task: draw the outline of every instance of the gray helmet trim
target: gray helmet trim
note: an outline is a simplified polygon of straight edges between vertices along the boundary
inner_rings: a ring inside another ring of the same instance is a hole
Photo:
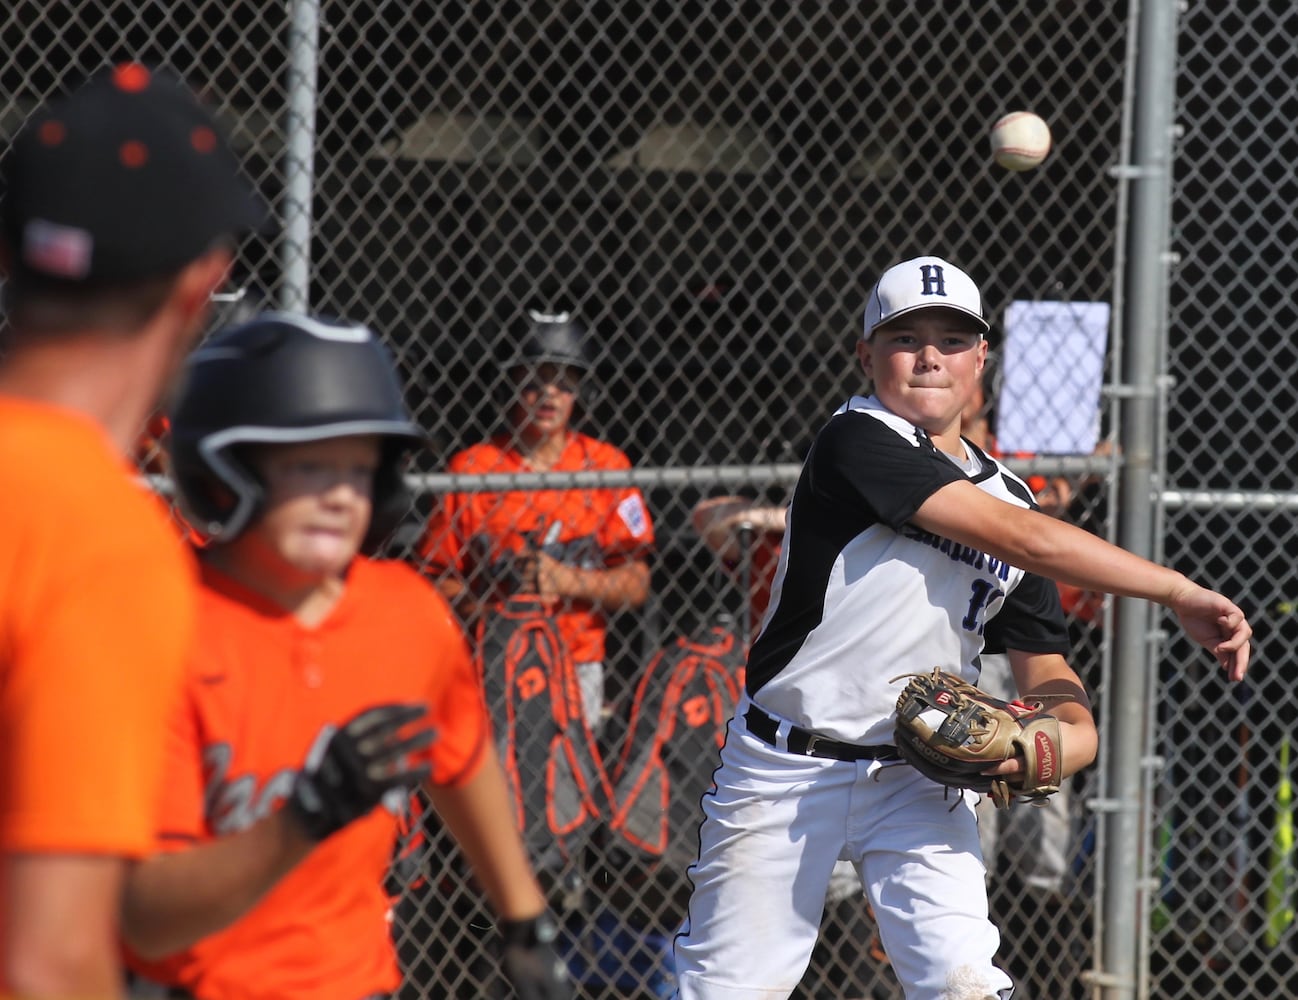
[[[358,420],[299,428],[273,428],[251,425],[235,426],[206,435],[197,443],[197,451],[204,462],[236,496],[235,507],[222,523],[212,522],[202,526],[202,530],[215,541],[234,539],[245,529],[254,514],[259,485],[244,474],[237,464],[228,460],[225,453],[233,446],[243,444],[297,444],[343,437],[373,434],[386,437],[405,438],[414,443],[423,441],[426,435],[411,422],[384,420]]]

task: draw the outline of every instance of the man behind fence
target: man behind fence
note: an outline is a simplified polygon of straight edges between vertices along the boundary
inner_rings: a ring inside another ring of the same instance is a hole
[[[194,617],[193,570],[160,505],[131,481],[125,456],[184,354],[206,322],[211,294],[227,276],[235,236],[255,224],[261,211],[211,117],[179,83],[134,64],[119,67],[37,112],[4,155],[1,248],[8,322],[0,371],[0,471],[5,527],[0,553],[0,876],[0,994],[97,998],[121,995],[116,936],[121,884],[130,860],[151,848],[166,712],[177,690]]]
[[[604,664],[607,614],[642,606],[648,597],[650,574],[646,556],[653,544],[653,526],[639,488],[620,487],[605,489],[558,489],[452,494],[442,498],[430,521],[421,546],[430,576],[470,621],[494,601],[518,594],[540,597],[553,609],[555,621],[575,665],[586,720],[593,732],[601,727],[605,693]],[[448,470],[460,474],[616,471],[630,469],[628,457],[613,444],[582,434],[571,426],[592,368],[587,332],[569,313],[528,311],[504,362],[506,428],[491,439],[452,456]]]
[[[640,490],[633,486],[562,488],[451,493],[440,497],[420,545],[425,570],[469,625],[498,744],[529,853],[552,900],[565,914],[564,951],[602,950],[602,945],[573,944],[568,929],[583,937],[587,854],[612,810],[601,741],[612,698],[606,688],[606,644],[610,615],[642,606],[648,598],[654,527]],[[588,331],[569,311],[552,310],[520,313],[501,355],[499,401],[503,426],[492,437],[456,453],[447,464],[452,474],[478,474],[619,472],[631,469],[630,459],[614,444],[577,431],[572,422],[590,396],[591,348]],[[574,976],[580,978],[597,959],[571,959]]]

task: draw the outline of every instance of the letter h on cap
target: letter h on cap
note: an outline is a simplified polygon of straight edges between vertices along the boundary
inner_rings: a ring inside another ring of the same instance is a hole
[[[943,269],[940,265],[926,264],[920,267],[923,280],[922,295],[935,295],[946,296]]]

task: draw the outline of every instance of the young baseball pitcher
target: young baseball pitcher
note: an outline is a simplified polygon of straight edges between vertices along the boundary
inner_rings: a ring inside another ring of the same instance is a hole
[[[0,996],[105,998],[122,995],[116,934],[123,876],[134,858],[151,849],[167,711],[178,691],[192,630],[195,586],[193,563],[170,529],[161,505],[132,479],[126,455],[183,357],[208,320],[210,296],[225,280],[236,238],[257,224],[262,210],[211,115],[180,82],[138,64],[124,63],[36,111],[5,152],[0,257],[7,319],[0,370],[0,476],[4,527],[0,554]]]
[[[1023,700],[1045,700],[1050,716],[1033,712],[1033,738],[1027,751],[976,766],[995,775],[998,795],[1038,795],[1092,761],[1098,741],[1084,690],[1063,656],[1069,645],[1053,577],[1085,588],[1160,602],[1236,681],[1247,669],[1251,630],[1241,610],[1226,598],[1038,510],[1024,481],[960,435],[960,413],[976,388],[987,350],[981,294],[969,275],[938,257],[919,257],[888,268],[870,294],[857,355],[875,394],[852,397],[831,416],[813,443],[794,493],[771,601],[747,662],[745,695],[736,709],[711,794],[704,796],[699,858],[690,872],[695,888],[674,950],[681,998],[713,1000],[786,996],[798,985],[815,942],[831,869],[840,857],[856,865],[906,1000],[994,1000],[1010,996],[1012,981],[992,962],[1000,939],[989,917],[974,809],[976,797],[926,776],[939,770],[898,750],[899,675],[921,675],[908,707],[935,693],[922,719],[962,693],[929,677],[937,666],[975,683],[982,649],[1006,649]],[[1027,705],[1001,713],[1011,722]]]
[[[383,882],[411,785],[424,778],[432,802],[470,860],[479,884],[500,919],[504,969],[521,997],[546,1000],[568,996],[562,965],[552,955],[545,904],[514,825],[467,644],[445,600],[405,563],[367,558],[409,509],[400,460],[423,436],[407,414],[390,355],[367,327],[272,312],[214,335],[195,355],[171,418],[169,455],[186,519],[210,540],[202,552],[198,650],[189,667],[184,703],[174,715],[158,854],[135,868],[127,885],[124,930],[134,969],[200,1000],[383,997],[400,984]]]

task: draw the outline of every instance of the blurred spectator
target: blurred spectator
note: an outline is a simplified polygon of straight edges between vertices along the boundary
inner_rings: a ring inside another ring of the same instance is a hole
[[[994,414],[999,381],[999,358],[995,352],[988,352],[981,385],[962,415],[962,434],[990,455],[997,458],[1031,458],[1029,453],[1006,454],[999,448],[994,432]],[[1068,516],[1073,519],[1074,508],[1084,491],[1096,483],[1096,477],[1089,475],[1073,478],[1061,475],[1045,476],[1037,474],[1025,478],[1043,512],[1059,517]],[[1068,584],[1057,582],[1063,608],[1070,622],[1098,623],[1103,611],[1103,596]],[[1110,441],[1101,441],[1094,454],[1098,456],[1109,455],[1111,448]],[[1078,667],[1084,679],[1091,679]]]
[[[746,635],[750,636],[756,631],[770,599],[770,589],[778,560],[785,527],[785,506],[761,506],[742,496],[726,495],[705,499],[694,506],[691,513],[691,525],[707,547],[747,593],[748,621]]]
[[[433,513],[420,547],[429,574],[471,627],[492,604],[514,595],[538,596],[549,606],[576,670],[586,719],[593,732],[601,727],[604,709],[604,664],[608,614],[641,607],[649,595],[650,572],[646,557],[654,542],[653,526],[639,488],[631,487],[460,492],[443,497]],[[586,332],[568,313],[531,312],[504,366],[509,396],[505,403],[506,430],[458,453],[449,461],[449,472],[464,474],[615,471],[631,468],[627,456],[615,446],[576,431],[571,424],[592,366]]]
[[[173,492],[167,489],[170,472],[166,458],[166,449],[169,424],[165,401],[151,414],[133,447],[132,457],[141,474],[150,478],[154,487],[163,491],[162,496],[167,503],[171,520],[187,544],[200,548],[208,544],[205,536],[194,528],[185,520]],[[211,331],[240,324],[256,315],[266,300],[264,294],[253,285],[244,284],[227,291],[214,292],[210,297],[212,312],[207,327]]]
[[[586,865],[613,807],[599,737],[613,711],[605,681],[609,616],[643,606],[649,593],[654,528],[640,490],[632,486],[560,488],[451,493],[437,499],[419,548],[425,572],[456,608],[474,639],[485,692],[528,849],[554,905],[566,914],[562,950],[578,983],[608,980],[611,943],[626,940],[622,915],[593,912]],[[455,474],[576,473],[630,470],[630,460],[617,446],[575,430],[573,423],[590,388],[591,348],[587,331],[569,312],[526,312],[501,359],[503,428],[488,440],[459,451],[447,464]],[[441,907],[459,916],[434,928],[434,933],[452,936],[476,904],[445,878],[438,889],[451,897]],[[500,985],[474,941],[463,955],[485,980],[478,995],[496,995]],[[630,687],[629,678],[618,678],[619,690]]]
[[[5,535],[0,550],[0,613],[5,649],[0,672],[0,991],[4,995],[108,998],[122,994],[116,941],[123,879],[137,858],[151,849],[168,710],[179,689],[194,616],[195,585],[191,563],[153,501],[124,474],[136,434],[206,322],[213,292],[226,280],[237,238],[260,223],[263,213],[215,119],[180,81],[139,64],[123,64],[40,108],[12,139],[3,158],[0,254],[6,317],[0,371],[0,466],[4,475]]]

